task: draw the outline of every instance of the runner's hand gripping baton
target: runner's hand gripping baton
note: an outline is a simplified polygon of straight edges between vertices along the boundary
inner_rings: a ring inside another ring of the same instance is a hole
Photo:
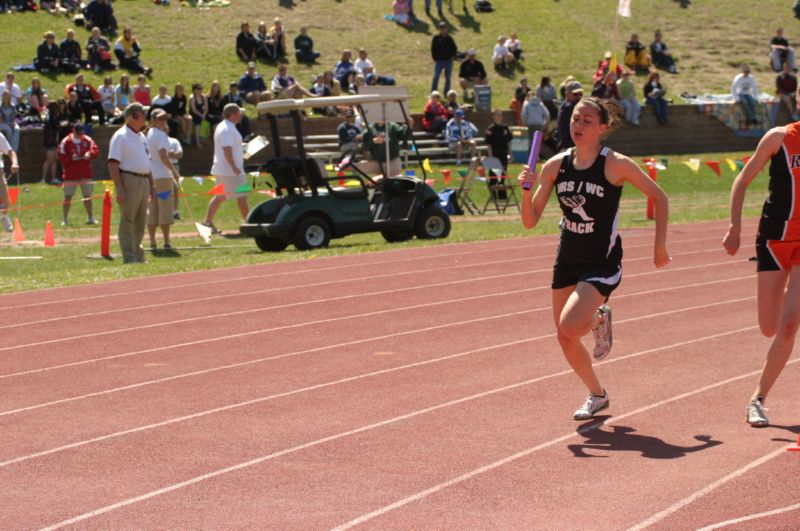
[[[535,131],[534,134],[531,148],[528,160],[528,171],[535,173],[535,170],[538,159],[542,141],[542,131]],[[533,181],[523,181],[522,188],[527,191],[533,187]]]

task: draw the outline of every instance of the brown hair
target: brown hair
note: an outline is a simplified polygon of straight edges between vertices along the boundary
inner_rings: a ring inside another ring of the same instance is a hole
[[[616,130],[622,125],[621,114],[621,108],[615,101],[611,100],[602,99],[592,96],[580,98],[578,104],[585,104],[595,109],[600,119],[600,123],[607,126],[607,130],[603,137],[604,138],[608,136]]]

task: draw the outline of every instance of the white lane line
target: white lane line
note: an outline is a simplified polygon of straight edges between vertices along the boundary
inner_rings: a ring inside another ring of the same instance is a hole
[[[800,503],[768,511],[750,515],[716,523],[699,529],[696,531],[711,531],[732,525],[754,520],[778,515],[793,511],[800,510]],[[776,455],[780,455],[777,452]]]
[[[516,453],[478,468],[387,505],[365,514],[338,526],[332,529],[339,531],[349,529],[409,504],[419,501],[431,495],[507,464],[528,456],[536,452],[600,427],[604,421],[599,421],[578,430]],[[627,418],[667,404],[685,399],[743,379],[752,377],[761,373],[759,369],[687,392],[672,397],[611,418],[614,423]],[[756,329],[758,327],[749,327],[740,331]],[[799,359],[789,362],[793,363],[799,361]],[[785,452],[785,448],[779,450]]]
[[[364,281],[372,281],[406,275],[420,275],[420,270],[413,270],[346,278],[299,285],[274,287],[260,290],[247,290],[217,295],[174,301],[166,301],[136,306],[122,306],[107,310],[99,311],[92,311],[69,315],[64,315],[24,322],[15,322],[0,326],[0,330],[12,328],[17,329],[26,326],[36,325],[54,322],[62,322],[72,319],[81,319],[132,311],[212,301],[243,296],[253,296],[284,291],[314,288]],[[425,269],[426,276],[433,272],[480,268],[491,266],[498,266],[523,261],[527,262],[541,258],[553,258],[553,252],[548,253],[539,255],[458,265],[451,264],[434,268]],[[670,244],[687,243],[695,243],[705,241],[715,241],[719,239],[715,237],[673,242]],[[652,246],[651,242],[637,245],[627,246],[626,250]],[[371,296],[382,292],[349,296],[356,297]],[[417,287],[411,287],[405,289],[418,289],[432,285]],[[260,308],[259,311],[269,310],[273,308]],[[673,256],[682,256],[681,252]],[[484,277],[473,280],[484,280]],[[319,299],[323,301],[332,299]]]
[[[698,499],[710,493],[729,482],[743,475],[749,471],[771,460],[780,455],[786,454],[786,448],[782,447],[772,451],[758,459],[753,461],[686,497],[681,499],[664,510],[637,524],[629,528],[628,531],[638,531],[646,528],[677,512]],[[761,370],[753,372],[753,374],[760,374]],[[798,362],[799,360],[794,360],[786,364]]]
[[[8,310],[85,301],[164,291],[170,289],[182,289],[194,287],[203,287],[218,284],[223,284],[248,280],[263,279],[285,276],[295,276],[308,273],[326,273],[337,270],[385,265],[390,265],[428,260],[435,260],[479,254],[526,250],[528,248],[517,245],[505,247],[457,252],[435,255],[383,260],[371,262],[345,264],[327,267],[310,268],[218,279],[210,279],[191,283],[139,289],[113,293],[95,295],[16,305],[4,306]],[[133,281],[140,281],[173,276],[221,272],[244,268],[260,269],[279,264],[290,263],[296,265],[304,265],[304,261],[291,261],[289,262],[277,262],[263,265],[251,264],[229,268],[176,273],[111,281],[115,283]],[[487,243],[485,242],[464,242],[464,245],[471,243]],[[548,242],[544,245],[552,245],[556,242]],[[396,251],[389,250],[384,252],[392,253]],[[532,245],[531,249],[541,244]],[[48,291],[45,289],[34,292]],[[52,289],[66,289],[64,288],[48,288]],[[75,286],[76,290],[82,286]]]
[[[131,498],[93,510],[43,528],[45,530],[54,530],[70,525],[171,492],[226,474],[254,466],[287,455],[354,435],[370,431],[450,407],[502,393],[558,376],[571,374],[572,370],[565,370],[558,373],[519,382],[446,402],[326,437],[322,438],[204,474]],[[428,489],[426,496],[454,484],[512,461],[599,427],[603,422],[596,422],[581,429],[541,444],[470,472],[440,485],[436,490]],[[628,358],[679,347],[755,329],[757,327],[748,327],[661,347],[598,363],[597,366],[617,362]],[[703,391],[708,388],[702,389],[645,406],[629,413],[614,417],[613,420],[620,420],[633,415]],[[397,503],[391,505],[393,509],[402,506]],[[365,521],[379,515],[367,517],[363,515]],[[341,530],[348,528],[340,526]]]
[[[19,305],[2,305],[9,310],[46,305],[89,300],[153,292],[161,292],[166,289],[178,289],[246,280],[269,278],[276,276],[296,275],[302,273],[313,273],[386,264],[392,264],[450,257],[520,249],[519,244],[513,246],[448,253],[432,254],[437,251],[461,247],[474,247],[500,241],[494,240],[490,242],[460,242],[408,249],[400,249],[370,252],[359,255],[368,257],[405,252],[431,251],[431,255],[414,256],[407,258],[380,260],[372,262],[367,261],[313,269],[305,269],[204,281],[186,284],[133,290],[124,292],[79,297]],[[671,226],[672,232],[680,234],[707,234],[709,229],[708,225],[720,225],[717,221]],[[520,241],[524,244],[530,244],[531,249],[541,245],[543,240],[545,245],[552,245],[558,234],[515,237],[506,239],[502,241]],[[177,276],[199,275],[208,274],[209,270],[187,272],[171,273],[144,278],[136,278],[113,281],[114,284],[132,282]],[[648,228],[629,228],[621,230],[636,232],[625,234],[626,240],[652,235],[653,231]],[[268,268],[278,263],[261,266],[254,264],[218,269],[217,272],[227,272],[244,269]],[[34,291],[37,295],[47,291],[66,288],[48,288]],[[694,230],[680,230],[685,226],[692,227],[702,226],[705,228]],[[325,257],[318,259],[326,261],[341,259],[343,257]],[[306,262],[298,260],[290,262],[296,265],[302,265]],[[80,289],[79,285],[74,289]]]
[[[98,358],[94,358],[0,375],[0,380],[27,375],[112,360],[143,354],[180,348],[276,331],[297,326],[288,324],[286,327],[279,327],[224,336],[122,353]],[[422,305],[410,306],[372,312],[354,316],[324,320],[318,323],[334,321],[338,319],[361,318],[396,311],[402,311],[419,308],[496,296],[517,295],[528,292],[542,291],[549,288],[543,286],[539,287],[488,294],[477,296],[426,303]],[[382,339],[461,325],[515,315],[523,314],[532,311],[540,311],[531,309],[518,312],[463,321],[404,332],[379,337]],[[637,295],[641,293],[653,293],[675,289],[681,289],[686,286],[674,287],[638,292],[616,296],[615,300]],[[660,270],[629,275],[628,278],[632,277],[647,276],[661,273]],[[722,279],[705,283],[693,284],[687,287],[697,287],[720,282],[726,282],[731,279]],[[261,361],[278,359],[297,354],[293,353],[260,359]],[[706,265],[681,268],[683,270],[706,268]],[[337,346],[358,344],[362,339],[354,342],[341,343]],[[316,352],[325,348],[318,348],[305,351],[299,353]],[[750,276],[735,277],[735,280],[750,278]],[[248,361],[233,366],[247,365],[252,361]],[[338,345],[328,345],[332,348]],[[681,270],[676,268],[671,271]]]
[[[499,319],[505,319],[526,314],[550,310],[549,306],[542,307],[504,314],[451,323],[389,334],[377,337],[372,337],[331,345],[298,351],[231,364],[209,368],[103,390],[22,407],[12,410],[0,411],[0,417],[11,415],[43,408],[126,391],[139,388],[226,370],[230,370],[290,357],[319,352],[405,336],[419,334],[447,328],[461,326]],[[619,325],[655,317],[661,317],[687,311],[732,303],[742,302],[749,299],[735,299],[731,301],[717,302],[700,306],[683,308],[621,320],[615,323]],[[657,293],[726,282],[730,280],[721,280],[704,283],[643,291],[621,296],[616,298],[650,295]],[[440,358],[436,358],[410,365],[410,367],[450,359],[458,355],[451,355]],[[526,342],[555,337],[554,332],[546,335],[525,339],[520,342]],[[534,288],[527,291],[534,291],[542,288]],[[467,353],[483,351],[478,349]],[[507,292],[512,295],[517,292]]]
[[[252,315],[275,309],[280,309],[324,302],[331,302],[400,291],[416,288],[399,288],[395,289],[364,294],[344,295],[325,299],[299,302],[259,309],[247,309],[215,314],[211,314],[169,321],[164,321],[148,324],[63,337],[35,342],[4,347],[0,347],[0,352],[17,351],[22,349],[118,334],[127,334],[133,331],[167,327],[171,327],[175,325],[247,314]],[[309,326],[328,322],[365,316],[371,314],[361,314],[330,319],[301,322],[286,326],[263,330],[257,333]],[[552,266],[546,268],[486,277],[480,277],[484,279],[493,279],[537,273],[552,272]],[[674,256],[703,254],[718,251],[715,249],[675,254]],[[699,267],[707,267],[719,265],[732,265],[730,259],[725,261],[702,265]],[[629,259],[625,263],[652,260],[651,256]],[[684,270],[681,268],[670,268],[663,271],[668,273]],[[451,283],[473,282],[475,279],[452,281]],[[655,274],[662,271],[657,270],[646,274]],[[449,301],[441,301],[433,304],[443,304]],[[413,309],[419,306],[410,306],[405,309]],[[445,285],[439,282],[436,286]],[[626,276],[630,278],[636,274]],[[699,266],[688,266],[694,268]],[[475,267],[471,265],[466,267]]]
[[[314,391],[347,383],[450,360],[499,349],[520,345],[554,337],[554,333],[546,335],[498,344],[413,363],[313,385],[215,408],[180,417],[116,432],[14,458],[0,462],[0,468],[71,449],[124,436],[203,417],[281,398]],[[715,334],[620,356],[594,364],[598,366],[616,363],[657,352],[689,345],[702,341],[711,340],[756,329],[756,326]],[[558,377],[572,374],[572,370],[563,370],[558,372],[528,380],[524,384],[531,384]]]

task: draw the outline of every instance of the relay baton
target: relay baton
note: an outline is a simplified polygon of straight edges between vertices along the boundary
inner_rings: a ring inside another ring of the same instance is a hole
[[[529,171],[534,172],[538,161],[542,140],[542,131],[535,131],[534,134],[528,160],[528,165]],[[522,184],[522,188],[527,191],[531,189],[534,183],[530,181],[524,181]]]

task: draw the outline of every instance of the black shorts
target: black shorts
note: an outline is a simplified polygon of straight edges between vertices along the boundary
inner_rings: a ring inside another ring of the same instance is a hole
[[[575,253],[565,252],[560,246],[553,269],[552,289],[559,289],[574,286],[579,282],[591,283],[607,300],[620,283],[622,278],[621,262],[623,254],[621,241],[619,239],[605,260],[589,262],[580,259]]]

